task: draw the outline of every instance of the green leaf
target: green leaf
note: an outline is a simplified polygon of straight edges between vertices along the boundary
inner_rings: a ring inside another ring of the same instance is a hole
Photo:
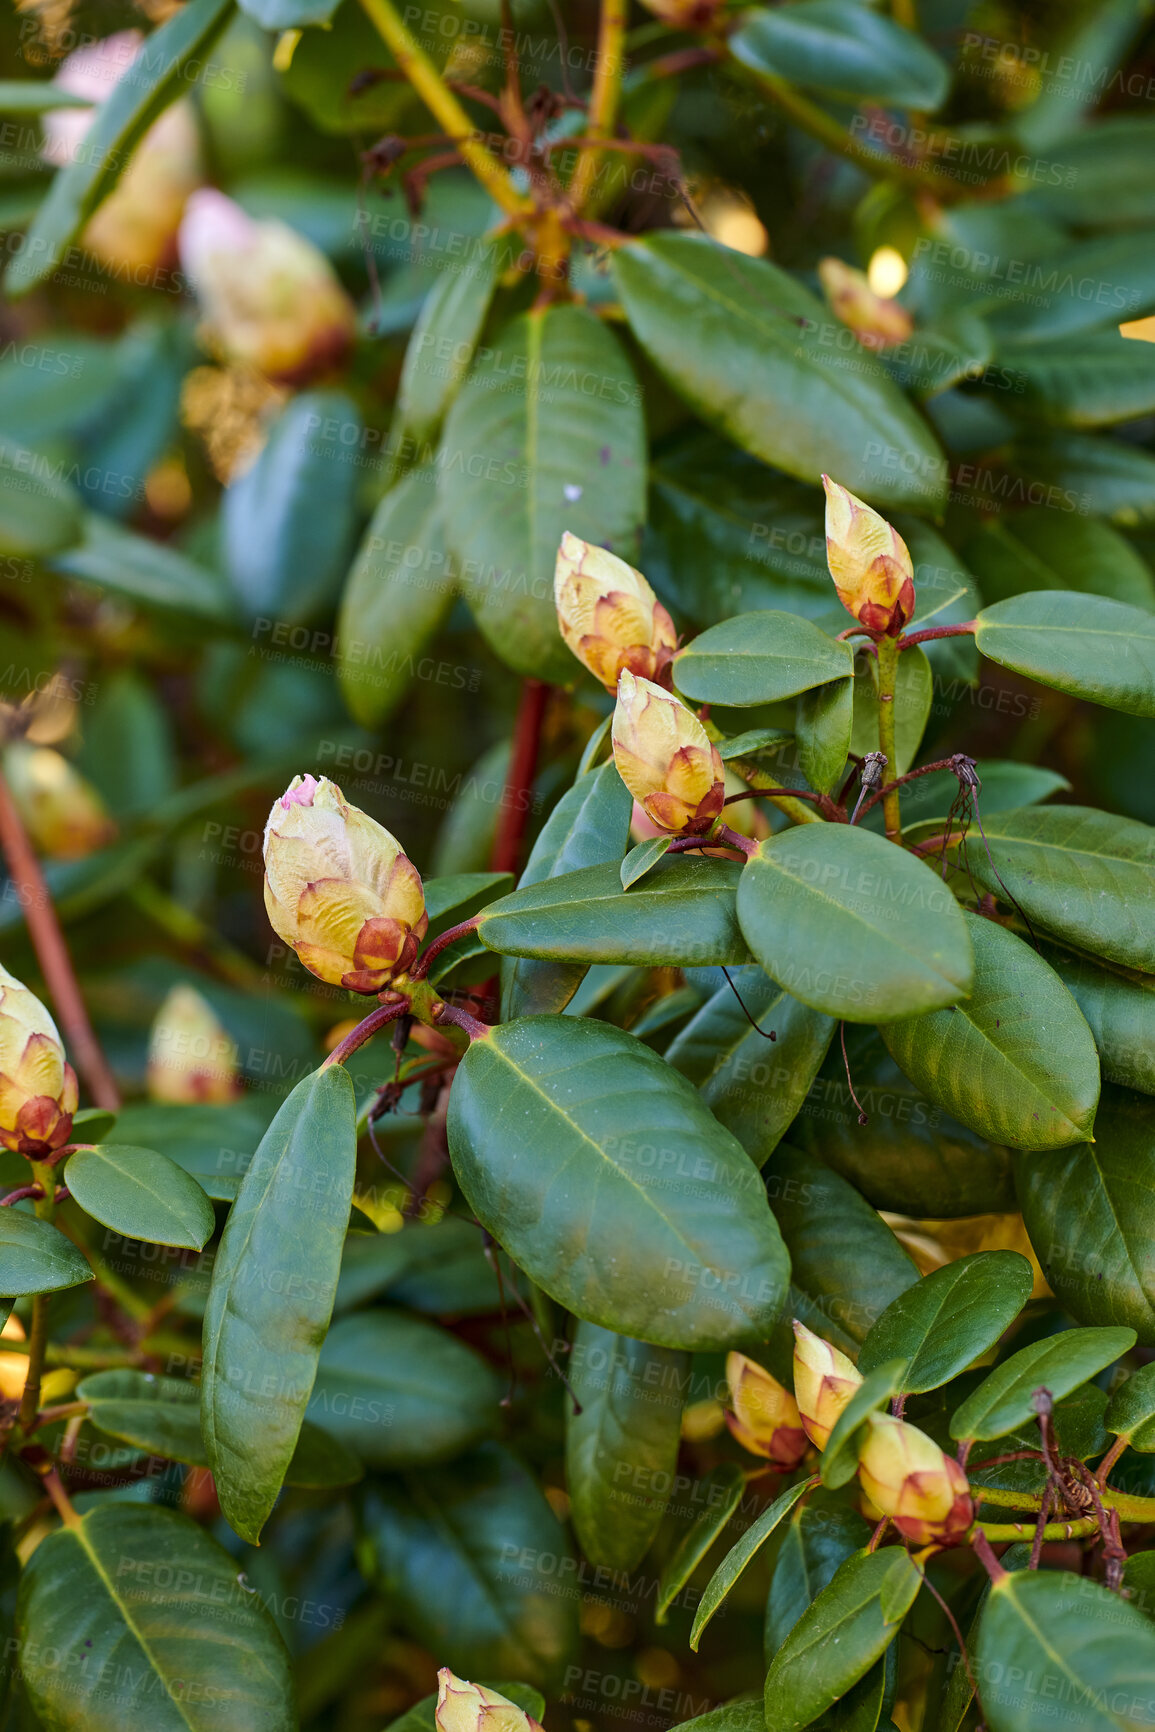
[[[761,1698],[754,1700],[741,1699],[727,1703],[679,1724],[670,1732],[764,1732],[764,1718]]]
[[[880,1317],[863,1343],[857,1366],[864,1375],[885,1362],[900,1359],[904,1364],[900,1387],[905,1393],[922,1393],[948,1383],[994,1346],[1030,1298],[1034,1277],[1028,1260],[1012,1250],[972,1253],[936,1270],[898,1296]]]
[[[795,1510],[780,1543],[774,1565],[766,1609],[764,1641],[767,1664],[772,1660],[804,1612],[831,1581],[841,1565],[871,1539],[871,1526],[847,1503],[846,1498],[819,1485],[808,1500]]]
[[[46,1732],[81,1725],[89,1732],[283,1732],[296,1721],[288,1655],[260,1595],[246,1584],[235,1559],[187,1517],[158,1507],[115,1502],[90,1511],[75,1525],[64,1526],[39,1543],[23,1573],[18,1610],[21,1668],[29,1696]]]
[[[655,1610],[655,1624],[665,1625],[670,1610],[711,1548],[724,1532],[741,1501],[745,1487],[745,1475],[735,1463],[729,1462],[713,1467],[701,1482],[701,1494],[705,1507],[684,1534],[662,1570],[657,1586]]]
[[[471,366],[497,285],[499,254],[495,246],[483,251],[459,271],[444,271],[425,298],[408,343],[398,385],[390,441],[403,464],[419,460],[421,447],[435,440],[442,421]]]
[[[471,1045],[458,1071],[450,1101],[448,1131],[455,1172],[475,1214],[535,1282],[581,1318],[658,1345],[690,1350],[736,1345],[759,1339],[778,1312],[786,1289],[787,1261],[756,1170],[735,1139],[712,1119],[693,1087],[634,1037],[609,1025],[573,1018],[535,1017],[500,1026]]]
[[[895,765],[886,769],[887,780],[906,773],[917,755],[930,714],[934,693],[933,672],[929,661],[920,647],[903,651],[898,660],[893,703],[896,741]],[[850,749],[859,756],[879,749],[878,716],[878,665],[876,656],[864,654],[857,657],[855,665],[853,727]],[[904,807],[904,823],[909,823]]]
[[[799,695],[796,713],[796,736],[800,766],[810,786],[819,792],[831,793],[844,771],[850,749],[854,714],[854,680],[842,679],[812,689]]]
[[[1003,666],[1062,691],[1136,716],[1155,717],[1155,617],[1151,612],[1116,601],[1063,590],[1042,590],[1012,597],[983,610],[978,617],[975,638],[981,653]]]
[[[1142,1346],[1155,1346],[1155,1113],[1148,1099],[1107,1090],[1095,1122],[1095,1143],[1019,1159],[1015,1167],[1020,1206],[1033,1247],[1055,1295],[1074,1318],[1085,1324],[1119,1324],[1133,1327]]]
[[[240,9],[264,29],[278,31],[326,22],[336,10],[339,0],[238,0]]]
[[[846,825],[816,824],[791,829],[760,844],[742,871],[736,900],[741,931],[766,972],[803,1002],[827,1014],[853,1021],[887,1021],[953,1003],[970,990],[973,966],[969,936],[958,904],[928,866],[876,835]]]
[[[980,1625],[975,1650],[975,1667],[984,1717],[992,1732],[1036,1732],[1054,1722],[1056,1703],[1069,1703],[1077,1712],[1080,1732],[1130,1732],[1144,1723],[1155,1673],[1155,1632],[1143,1614],[1091,1578],[1066,1572],[1021,1570],[1005,1574],[993,1583]]]
[[[740,615],[705,631],[674,658],[674,679],[680,693],[696,702],[721,706],[746,707],[780,700],[849,675],[854,662],[850,645],[838,642],[808,620],[792,614],[771,611]]]
[[[1097,966],[1091,959],[1054,946],[1042,945],[1039,952],[1065,983],[1090,1026],[1098,1051],[1103,1075],[1108,1081],[1149,1094],[1155,1094],[1155,982],[1148,977],[1118,973]]]
[[[181,92],[185,65],[206,51],[232,12],[231,0],[190,0],[188,4],[151,34],[131,76],[122,79],[112,87],[85,136],[83,152],[59,171],[26,236],[23,248],[13,257],[5,277],[6,293],[13,298],[24,294],[52,275],[70,244],[116,184],[129,157],[155,119]]]
[[[65,1181],[73,1198],[86,1213],[113,1231],[149,1243],[201,1250],[214,1231],[215,1219],[211,1202],[197,1181],[168,1156],[147,1148],[114,1143],[80,1149],[67,1160]]]
[[[724,763],[729,763],[744,758],[753,758],[765,751],[782,746],[794,737],[789,732],[775,728],[750,730],[735,737],[717,742],[717,748]]]
[[[0,555],[42,558],[74,544],[82,532],[82,503],[74,490],[54,473],[55,466],[40,454],[0,436],[0,469],[20,478],[0,485]]]
[[[829,1488],[838,1489],[854,1478],[858,1464],[858,1447],[861,1431],[868,1415],[888,1403],[902,1388],[903,1361],[897,1357],[876,1365],[863,1379],[836,1421],[821,1455],[820,1466],[822,1483]]]
[[[1013,809],[983,819],[995,866],[1008,888],[1003,889],[982,848],[968,848],[968,863],[980,887],[1005,900],[1008,889],[1034,925],[1085,951],[1145,972],[1155,973],[1155,830],[1134,820],[1078,805],[1046,808]]]
[[[730,50],[741,63],[759,72],[851,101],[868,98],[883,105],[934,111],[943,103],[950,85],[950,69],[916,34],[850,0],[796,0],[772,10],[758,6],[743,14],[740,29],[729,39]]]
[[[137,1146],[159,1146],[192,1177],[212,1200],[234,1200],[240,1181],[272,1117],[274,1102],[249,1094],[228,1104],[135,1102],[122,1109],[112,1132],[103,1134],[102,1140],[113,1145],[122,1141]]]
[[[365,1499],[364,1528],[376,1583],[392,1603],[400,1624],[462,1677],[508,1674],[555,1693],[577,1634],[578,1595],[569,1588],[578,1575],[564,1531],[532,1476],[508,1450],[490,1442],[450,1466],[375,1482]]]
[[[522,888],[487,907],[477,930],[485,946],[499,953],[559,962],[686,966],[748,963],[750,955],[737,924],[734,895],[743,869],[730,861],[674,857],[659,862],[637,886],[623,892],[619,865],[613,862],[587,867]]]
[[[365,727],[377,727],[391,715],[419,674],[423,652],[442,626],[452,606],[455,588],[445,551],[438,493],[424,472],[404,476],[379,502],[359,547],[344,588],[338,620],[336,653],[341,689],[352,715]]]
[[[586,307],[555,305],[519,316],[499,330],[478,360],[448,413],[438,462],[448,544],[460,566],[462,588],[483,636],[505,663],[523,675],[565,683],[574,680],[579,668],[559,637],[553,593],[553,576],[559,543],[565,529],[632,561],[645,512],[645,435],[640,389],[616,336]]]
[[[751,1525],[714,1572],[702,1596],[696,1613],[690,1638],[690,1648],[697,1652],[703,1631],[734,1586],[749,1563],[803,1496],[813,1489],[814,1480],[805,1480],[783,1492]]]
[[[98,1143],[111,1139],[111,1134],[115,1129],[118,1113],[104,1108],[82,1108],[73,1115],[72,1125],[73,1141]]]
[[[55,1291],[84,1283],[92,1278],[92,1272],[84,1256],[57,1228],[13,1206],[0,1209],[0,1253],[4,1259],[1,1280],[6,1298]]]
[[[241,1184],[222,1237],[206,1307],[203,1338],[202,1429],[223,1512],[240,1536],[255,1543],[276,1499],[300,1432],[332,1308],[353,1190],[356,1149],[354,1092],[345,1068],[332,1064],[303,1079],[284,1102],[261,1142]]]
[[[1021,437],[1008,452],[1008,460],[1019,473],[1046,492],[1048,505],[1061,512],[1066,523],[1074,512],[1104,517],[1124,527],[1155,519],[1155,457],[1141,448],[1111,438],[1055,430]]]
[[[64,90],[52,80],[22,80],[0,80],[0,113],[36,115],[57,109],[92,108],[92,98],[78,96]]]
[[[831,316],[823,305],[779,267],[722,249],[708,237],[664,232],[615,251],[612,270],[634,334],[664,376],[703,420],[757,458],[811,483],[824,471],[877,505],[936,511],[946,495],[945,459],[927,428],[874,357],[864,350],[847,369],[842,353],[820,341]],[[694,328],[695,342],[686,343],[687,327]]]
[[[578,1410],[566,1402],[566,1482],[575,1530],[585,1556],[595,1565],[627,1572],[635,1568],[647,1551],[665,1512],[677,1464],[682,1410],[689,1379],[689,1362],[685,1355],[628,1338],[579,1319],[567,1368]]]
[[[1070,790],[1070,782],[1049,768],[1006,761],[984,759],[979,766],[981,778],[981,807],[984,823],[996,812],[1044,802],[1053,793]],[[922,776],[902,789],[902,815],[904,830],[934,818],[945,818],[958,792],[958,780],[952,771],[942,769]],[[883,809],[880,803],[858,821],[862,824],[881,832],[885,826]]]
[[[973,538],[966,547],[966,557],[981,582],[984,595],[992,604],[1034,590],[1067,590],[1103,596],[1148,611],[1155,610],[1155,584],[1147,564],[1120,533],[1102,520],[1076,515],[1068,516],[1040,507],[999,518]]]
[[[307,1410],[309,1418],[353,1450],[370,1468],[393,1469],[449,1459],[472,1446],[497,1427],[501,1389],[494,1373],[480,1357],[440,1326],[402,1312],[371,1310],[335,1322],[324,1341]]]
[[[1108,1431],[1127,1438],[1129,1447],[1142,1453],[1155,1452],[1155,1362],[1149,1362],[1132,1373],[1112,1394],[1103,1420]]]
[[[1109,426],[1147,414],[1155,407],[1155,359],[1148,344],[1123,338],[1116,328],[1082,332],[1045,341],[1002,342],[998,349],[999,364],[1016,380],[1018,404],[1024,414],[1052,426],[1086,429]]]
[[[232,622],[233,610],[224,582],[176,549],[130,531],[94,512],[83,517],[83,540],[51,559],[52,568],[68,577],[88,583],[136,605],[220,625]]]
[[[955,1439],[990,1440],[1015,1429],[1033,1416],[1031,1401],[1035,1389],[1046,1387],[1057,1402],[1125,1353],[1136,1343],[1135,1331],[1130,1328],[1074,1328],[1039,1340],[1019,1350],[992,1371],[952,1415],[949,1434]]]
[[[670,836],[659,836],[640,843],[629,852],[622,861],[620,872],[622,889],[627,890],[649,872],[666,854],[674,838]]]
[[[890,1547],[877,1553],[859,1552],[842,1564],[834,1577],[802,1615],[774,1657],[765,1680],[766,1732],[798,1732],[848,1691],[885,1652],[922,1585],[922,1572],[905,1551]]]
[[[886,1024],[882,1034],[889,1051],[910,1079],[932,1100],[979,1134],[1017,1149],[1048,1149],[1091,1139],[1100,1085],[1098,1058],[1090,1028],[1060,978],[1027,943],[993,921],[968,912],[964,914],[974,953],[975,971],[971,994],[958,1005]]]
[[[789,1127],[807,1097],[835,1029],[832,1020],[802,1004],[755,967],[742,968],[707,1000],[666,1049],[665,1060],[697,1086],[716,1119],[735,1135],[757,1165],[762,1165]],[[758,1027],[751,1027],[747,1011]]]

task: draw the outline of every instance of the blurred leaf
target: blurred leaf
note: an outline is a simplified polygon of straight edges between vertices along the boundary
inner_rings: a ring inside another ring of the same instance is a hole
[[[795,0],[772,10],[758,6],[741,15],[740,29],[730,39],[729,48],[739,61],[757,71],[849,100],[870,99],[882,105],[933,111],[943,103],[950,85],[950,71],[946,64],[914,33],[850,0]]]
[[[242,10],[264,29],[278,31],[314,24],[323,24],[330,20],[340,0],[237,0]]]
[[[69,1158],[65,1169],[68,1191],[86,1213],[116,1233],[151,1243],[201,1250],[214,1231],[215,1219],[210,1201],[198,1183],[168,1156],[150,1149],[118,1143],[81,1148]]]
[[[734,1462],[725,1462],[713,1467],[705,1477],[703,1488],[704,1510],[697,1515],[663,1568],[657,1584],[655,1612],[655,1624],[666,1623],[669,1610],[690,1581],[696,1569],[727,1527],[742,1499],[745,1483],[743,1472]]]
[[[188,616],[217,626],[232,622],[233,611],[224,581],[175,549],[126,530],[101,515],[87,514],[82,521],[83,541],[52,559],[53,570],[110,591],[123,600]]]
[[[1118,113],[1098,118],[1094,124],[1048,142],[1048,173],[1032,184],[1019,201],[1026,210],[1084,230],[1114,229],[1149,226],[1155,214],[1155,192],[1142,169],[1155,139],[1155,120],[1144,114]]]
[[[274,1099],[250,1095],[229,1104],[133,1102],[120,1111],[114,1130],[101,1134],[101,1140],[113,1145],[122,1142],[146,1146],[158,1145],[187,1172],[191,1174],[211,1199],[233,1201],[244,1173],[263,1136],[276,1103]]]
[[[1030,479],[1032,492],[1021,489],[1018,497],[1033,499],[1063,513],[1065,521],[1076,513],[1105,517],[1124,527],[1155,519],[1155,456],[1141,448],[1106,437],[1062,431],[1049,432],[1035,431],[1018,439],[1007,455],[1014,468]]]
[[[1018,345],[1005,340],[998,349],[998,362],[1023,388],[1017,406],[1024,413],[1058,427],[1084,429],[1108,426],[1144,415],[1155,409],[1155,353],[1148,344],[1123,338],[1115,328]]]
[[[445,414],[469,372],[497,284],[498,248],[493,244],[458,272],[445,272],[437,280],[423,304],[408,344],[398,386],[390,440],[401,462],[421,461],[421,448],[435,440]]]
[[[152,685],[136,671],[124,668],[102,682],[91,716],[87,719],[77,765],[98,789],[112,812],[119,818],[151,814],[164,799],[175,791],[178,780],[178,756],[170,717]]]
[[[718,1566],[703,1594],[695,1616],[690,1642],[691,1648],[696,1651],[703,1631],[748,1564],[806,1492],[812,1488],[810,1481],[804,1481],[783,1492],[756,1520]]]
[[[0,554],[44,557],[71,546],[79,538],[82,526],[81,503],[73,489],[54,472],[66,466],[52,464],[43,456],[0,437],[0,515]]]
[[[31,81],[23,80],[0,80],[0,114],[39,114],[54,109],[91,108],[91,98],[79,96],[65,90],[52,80]]]
[[[898,660],[894,694],[895,764],[886,768],[887,779],[906,773],[916,759],[931,712],[934,695],[934,681],[930,662],[921,648],[917,646],[903,652]],[[879,749],[878,718],[878,666],[876,657],[867,654],[856,657],[853,696],[853,729],[849,749],[859,756]]]

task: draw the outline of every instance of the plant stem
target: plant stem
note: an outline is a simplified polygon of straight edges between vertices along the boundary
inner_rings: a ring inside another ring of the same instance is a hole
[[[475,136],[477,128],[424,50],[413,36],[390,0],[361,0],[361,5],[388,48],[396,64],[446,133],[455,141],[463,160],[503,210],[514,216],[526,215],[533,209],[531,202],[518,191],[504,167]]]
[[[879,747],[892,767],[896,765],[895,691],[898,653],[897,642],[892,638],[883,638],[878,642],[879,724]],[[901,845],[902,836],[899,791],[893,783],[882,799],[887,839]]]
[[[96,1105],[115,1112],[120,1107],[119,1092],[90,1023],[66,943],[40,866],[4,776],[0,771],[0,841],[48,990],[60,1021],[66,1045]]]
[[[972,1537],[973,1549],[987,1571],[992,1584],[1002,1579],[1008,1573],[995,1557],[990,1542],[988,1532],[978,1525]]]
[[[1097,1469],[1095,1476],[1100,1486],[1104,1486],[1110,1472],[1128,1445],[1129,1439],[1125,1434],[1117,1437]]]
[[[527,677],[523,682],[515,725],[511,755],[491,864],[495,872],[517,872],[540,748],[541,732],[551,687],[544,682]]]
[[[488,1037],[492,1031],[490,1026],[473,1017],[461,1008],[440,1000],[435,1007],[434,1018],[437,1025],[449,1023],[465,1031],[471,1041]]]
[[[47,1492],[66,1525],[79,1528],[81,1519],[68,1496],[57,1470],[50,1464],[41,1474]]]
[[[39,1294],[34,1298],[29,1339],[29,1364],[18,1414],[19,1423],[25,1431],[30,1430],[35,1421],[39,1406],[41,1381],[48,1342],[48,1318],[49,1294]],[[34,1204],[36,1218],[51,1225],[55,1211],[55,1183],[52,1169],[43,1163],[33,1162],[33,1171],[37,1181],[43,1188],[43,1194]]]
[[[973,635],[977,627],[977,619],[960,624],[926,628],[903,636],[897,641],[900,652],[921,643],[961,635]]]
[[[425,978],[432,963],[438,954],[459,938],[470,932],[476,931],[482,919],[482,915],[478,914],[449,928],[427,946],[423,953],[419,956],[410,973],[411,979],[418,980]]]
[[[978,1549],[978,1537],[997,1542],[1022,1540],[1028,1537],[1033,1538],[1036,1530],[1036,1521],[1030,1520],[1024,1523],[1002,1524],[978,1523],[974,1545],[977,1553]],[[1043,1530],[1044,1541],[1058,1541],[1087,1536],[1097,1531],[1098,1519],[1095,1515],[1061,1522],[1048,1523]]]
[[[396,999],[379,1006],[361,1021],[326,1057],[321,1068],[328,1068],[335,1064],[341,1064],[386,1025],[396,1020],[410,1008],[410,999],[400,994]]]
[[[623,78],[625,31],[629,0],[601,0],[601,6],[595,76],[589,105],[587,131],[593,138],[612,138]],[[583,212],[593,192],[602,155],[597,149],[586,149],[580,157],[569,187],[569,200],[575,212]]]

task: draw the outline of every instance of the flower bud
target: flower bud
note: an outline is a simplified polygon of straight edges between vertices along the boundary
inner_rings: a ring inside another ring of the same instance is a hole
[[[377,993],[412,965],[428,926],[421,877],[388,831],[348,802],[334,783],[308,775],[295,777],[288,790],[273,805],[264,836],[265,904],[272,927],[314,975],[329,983],[364,993]]]
[[[37,851],[51,858],[76,859],[89,855],[110,842],[116,836],[116,827],[97,792],[66,758],[52,748],[17,741],[4,753],[4,767],[14,801]]]
[[[820,1450],[824,1449],[834,1426],[862,1380],[855,1366],[845,1355],[796,1320],[793,1324],[795,1337],[794,1372],[795,1393],[802,1424],[809,1438]]]
[[[875,1412],[867,1416],[867,1436],[859,1457],[859,1478],[867,1497],[882,1514],[889,1515],[902,1536],[921,1546],[933,1542],[956,1543],[962,1539],[974,1519],[974,1507],[966,1477],[958,1462],[944,1453],[932,1439],[912,1425],[887,1413]]]
[[[905,543],[888,522],[846,489],[822,475],[826,496],[826,541],[829,568],[842,604],[865,628],[873,633],[897,637],[913,614],[915,603],[912,560]]]
[[[289,385],[301,385],[331,370],[345,357],[356,331],[356,311],[326,258],[308,239],[278,220],[253,221],[237,204],[215,189],[203,188],[190,199],[179,233],[181,262],[194,287],[204,315],[206,338],[225,360],[251,366],[271,380]]]
[[[147,1079],[149,1096],[153,1101],[226,1103],[237,1098],[239,1091],[237,1046],[204,997],[188,985],[178,985],[171,990],[154,1019],[150,1036]]]
[[[78,1099],[77,1079],[71,1066],[66,1062],[60,1037],[51,1016],[35,995],[0,966],[0,1142],[8,1149],[39,1159],[68,1143]]]
[[[543,1732],[539,1722],[495,1690],[460,1679],[446,1666],[438,1671],[438,1700],[435,1717],[439,1732]]]
[[[726,1373],[733,1409],[725,1419],[736,1441],[752,1453],[765,1457],[785,1472],[796,1468],[808,1449],[808,1441],[794,1398],[767,1370],[743,1354],[731,1350],[726,1360]]]
[[[872,290],[866,274],[833,257],[820,260],[818,274],[828,303],[835,316],[867,346],[878,348],[907,340],[913,329],[913,321],[908,311],[897,301],[879,295]]]
[[[696,716],[678,699],[651,682],[622,669],[611,731],[615,763],[624,783],[649,818],[665,833],[701,835],[712,829],[722,810],[724,798],[723,763]]]
[[[610,691],[615,692],[622,669],[650,680],[659,681],[676,650],[676,633],[670,616],[658,601],[644,575],[616,556],[567,532],[562,537],[555,569],[554,593],[561,635],[574,656]]]
[[[107,265],[150,270],[171,258],[185,202],[204,177],[195,113],[189,101],[180,100],[168,106],[138,144],[112,192],[101,204],[83,231],[83,245]],[[66,58],[52,82],[70,94],[102,104],[119,81],[127,75],[145,45],[141,32],[129,29],[81,47]],[[43,116],[44,158],[59,166],[84,158],[84,141],[95,115],[95,107],[50,110]]]

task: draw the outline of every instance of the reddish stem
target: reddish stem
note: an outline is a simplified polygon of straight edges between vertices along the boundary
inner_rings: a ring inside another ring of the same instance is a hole
[[[77,981],[68,948],[39,863],[14,802],[5,777],[0,772],[0,841],[42,972],[60,1022],[66,1044],[96,1106],[116,1112],[120,1106],[120,1094],[91,1025]]]
[[[515,725],[512,751],[503,798],[503,807],[492,857],[492,870],[516,873],[522,849],[539,751],[542,726],[551,688],[543,681],[526,677],[523,683]]]
[[[490,1026],[475,1018],[461,1008],[445,1002],[441,1002],[434,1007],[433,1015],[438,1024],[446,1022],[464,1030],[468,1035],[471,1041],[489,1036],[491,1032]]]
[[[859,817],[863,816],[890,793],[912,781],[933,772],[950,769],[952,761],[950,758],[944,758],[910,771],[879,788],[864,801],[859,809]]]
[[[402,1016],[410,1007],[410,1000],[406,997],[401,997],[380,1006],[365,1018],[331,1051],[323,1062],[321,1069],[342,1063],[383,1027]]]
[[[999,1562],[987,1537],[981,1530],[976,1528],[972,1537],[972,1548],[989,1575],[992,1584],[996,1584],[1005,1577],[1008,1573]]]
[[[465,934],[476,930],[483,916],[479,914],[448,929],[427,946],[410,971],[410,976],[414,981],[425,978],[432,963],[440,952]]]
[[[1130,1439],[1126,1436],[1118,1436],[1099,1465],[1095,1476],[1100,1486],[1105,1486],[1108,1475],[1128,1445]]]
[[[923,642],[959,635],[973,635],[977,627],[977,619],[960,624],[927,628],[904,636],[898,640],[898,649],[901,651]]]

